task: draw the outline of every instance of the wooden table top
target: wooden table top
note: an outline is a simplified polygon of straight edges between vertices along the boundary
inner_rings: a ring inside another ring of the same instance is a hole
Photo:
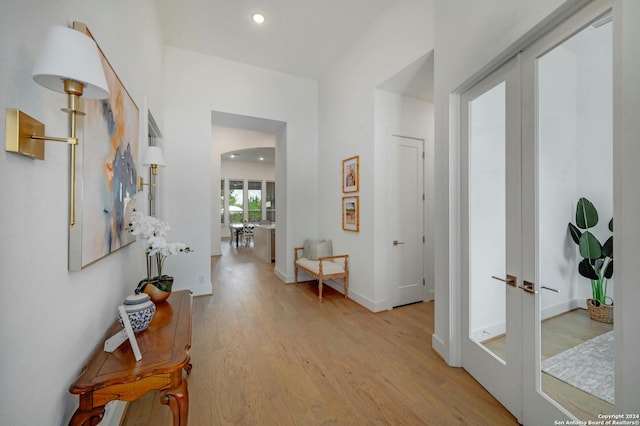
[[[173,372],[188,365],[190,360],[189,350],[191,345],[191,330],[192,298],[190,290],[172,292],[167,302],[158,304],[156,311],[151,323],[147,329],[135,334],[143,358],[137,363],[128,339],[112,353],[104,352],[103,347],[104,341],[122,329],[119,323],[115,321],[95,350],[81,374],[70,387],[70,392],[74,394],[81,394],[116,384],[124,384],[160,374]]]

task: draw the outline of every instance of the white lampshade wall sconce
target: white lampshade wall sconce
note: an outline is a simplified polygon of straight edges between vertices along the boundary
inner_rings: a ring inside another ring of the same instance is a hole
[[[162,151],[160,147],[152,146],[148,146],[145,152],[142,163],[145,166],[150,166],[151,170],[151,174],[154,178],[157,174],[157,167],[159,166],[163,167],[166,165]],[[155,182],[145,183],[143,178],[139,174],[138,178],[137,187],[138,191],[142,190],[144,185],[147,185],[151,187],[155,186]]]
[[[144,180],[142,176],[138,175],[137,182],[137,190],[142,192],[143,186],[148,185],[149,187],[148,201],[149,205],[149,214],[153,216],[155,215],[154,206],[156,181],[156,177],[158,172],[158,166],[163,167],[166,165],[161,148],[156,146],[148,146],[143,156],[142,165],[150,167],[150,183],[144,183]]]
[[[17,109],[6,109],[6,151],[23,155],[35,159],[44,160],[44,140],[65,142],[70,145],[70,187],[69,222],[71,226],[75,225],[76,161],[78,139],[76,135],[77,115],[85,115],[80,109],[80,97],[84,96],[90,99],[108,99],[109,91],[104,71],[96,43],[88,36],[78,31],[64,27],[52,27],[49,31],[43,49],[34,67],[33,78],[36,82],[46,88],[67,95],[68,101],[67,108],[61,109],[69,115],[69,137],[55,137],[45,136],[45,125]]]

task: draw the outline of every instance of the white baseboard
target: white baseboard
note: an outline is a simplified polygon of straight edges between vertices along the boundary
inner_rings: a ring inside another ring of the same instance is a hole
[[[435,293],[433,290],[429,290],[431,291],[428,291],[424,300],[422,301],[426,302],[429,302],[435,300]]]
[[[500,322],[484,326],[479,329],[474,330],[471,334],[472,334],[472,339],[477,342],[481,342],[496,336],[504,335],[506,332],[506,324],[503,320],[502,322]]]
[[[434,333],[433,335],[432,333],[432,349],[448,363],[447,349],[445,343],[439,336]]]
[[[543,320],[554,316],[559,315],[577,308],[586,308],[585,299],[573,299],[559,304],[553,305],[546,308],[541,311],[541,317]]]
[[[292,283],[294,280],[294,278],[293,277],[289,277],[278,268],[274,268],[274,275],[280,279],[283,283],[288,284]]]
[[[213,294],[212,289],[212,285],[210,282],[209,285],[203,284],[200,285],[196,287],[191,287],[190,289],[192,292],[194,297],[199,296],[205,295],[209,295]]]

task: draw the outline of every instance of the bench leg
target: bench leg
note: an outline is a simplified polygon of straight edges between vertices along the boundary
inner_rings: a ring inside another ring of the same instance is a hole
[[[344,290],[345,298],[348,298],[348,273],[344,278]]]
[[[322,277],[319,277],[318,279],[319,285],[318,283],[319,291],[319,301],[322,302],[322,298],[323,284]]]
[[[296,287],[298,284],[298,268],[297,263],[294,262],[294,273]]]

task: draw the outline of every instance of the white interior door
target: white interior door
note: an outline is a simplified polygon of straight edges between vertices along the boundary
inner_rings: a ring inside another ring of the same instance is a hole
[[[392,241],[388,242],[392,246],[390,260],[390,273],[392,296],[392,306],[399,306],[424,300],[425,292],[423,264],[424,230],[424,191],[423,187],[424,161],[423,157],[424,143],[422,139],[393,135],[391,139],[390,160],[390,174],[389,201],[391,205]]]
[[[517,418],[521,418],[521,292],[518,287],[521,270],[521,225],[520,196],[521,186],[520,95],[518,58],[514,58],[463,94],[461,106],[461,146],[462,242],[462,366],[487,389]]]
[[[601,228],[592,230],[603,243],[608,238],[607,225],[613,214],[612,18],[609,1],[594,1],[463,94],[461,100],[461,159],[462,303],[462,365],[522,423],[528,425],[566,424],[570,420],[599,422],[602,415],[615,413],[615,401],[606,402],[586,387],[572,384],[576,377],[583,376],[590,379],[606,367],[601,360],[591,374],[582,367],[593,361],[572,354],[555,379],[543,368],[543,359],[549,359],[555,347],[565,347],[559,355],[587,341],[579,335],[606,328],[590,320],[584,308],[591,293],[590,281],[577,274],[578,251],[567,230],[567,223],[575,221],[577,199],[585,196],[598,206]],[[611,354],[611,368],[597,388],[613,381],[615,365]],[[573,322],[575,308],[586,323]]]
[[[522,53],[523,123],[523,279],[532,283],[533,293],[523,295],[523,396],[526,403],[523,410],[524,425],[549,425],[557,421],[578,420],[586,423],[602,421],[601,415],[615,413],[614,395],[605,391],[606,386],[613,390],[614,361],[613,356],[613,342],[608,346],[599,342],[596,354],[581,358],[588,349],[574,349],[607,330],[606,326],[590,319],[585,310],[585,299],[591,296],[590,281],[576,273],[580,255],[567,230],[567,222],[575,222],[577,200],[585,196],[597,207],[601,222],[592,230],[602,244],[610,234],[606,227],[613,214],[613,146],[612,16],[609,12],[610,2],[599,1],[592,3],[529,47]],[[570,322],[568,317],[577,313],[584,322]],[[605,351],[609,351],[610,370],[606,364]],[[588,384],[593,380],[599,382],[595,388]],[[613,284],[611,279],[608,286],[611,293]],[[596,356],[604,360],[595,362]],[[587,366],[593,363],[592,371]]]

